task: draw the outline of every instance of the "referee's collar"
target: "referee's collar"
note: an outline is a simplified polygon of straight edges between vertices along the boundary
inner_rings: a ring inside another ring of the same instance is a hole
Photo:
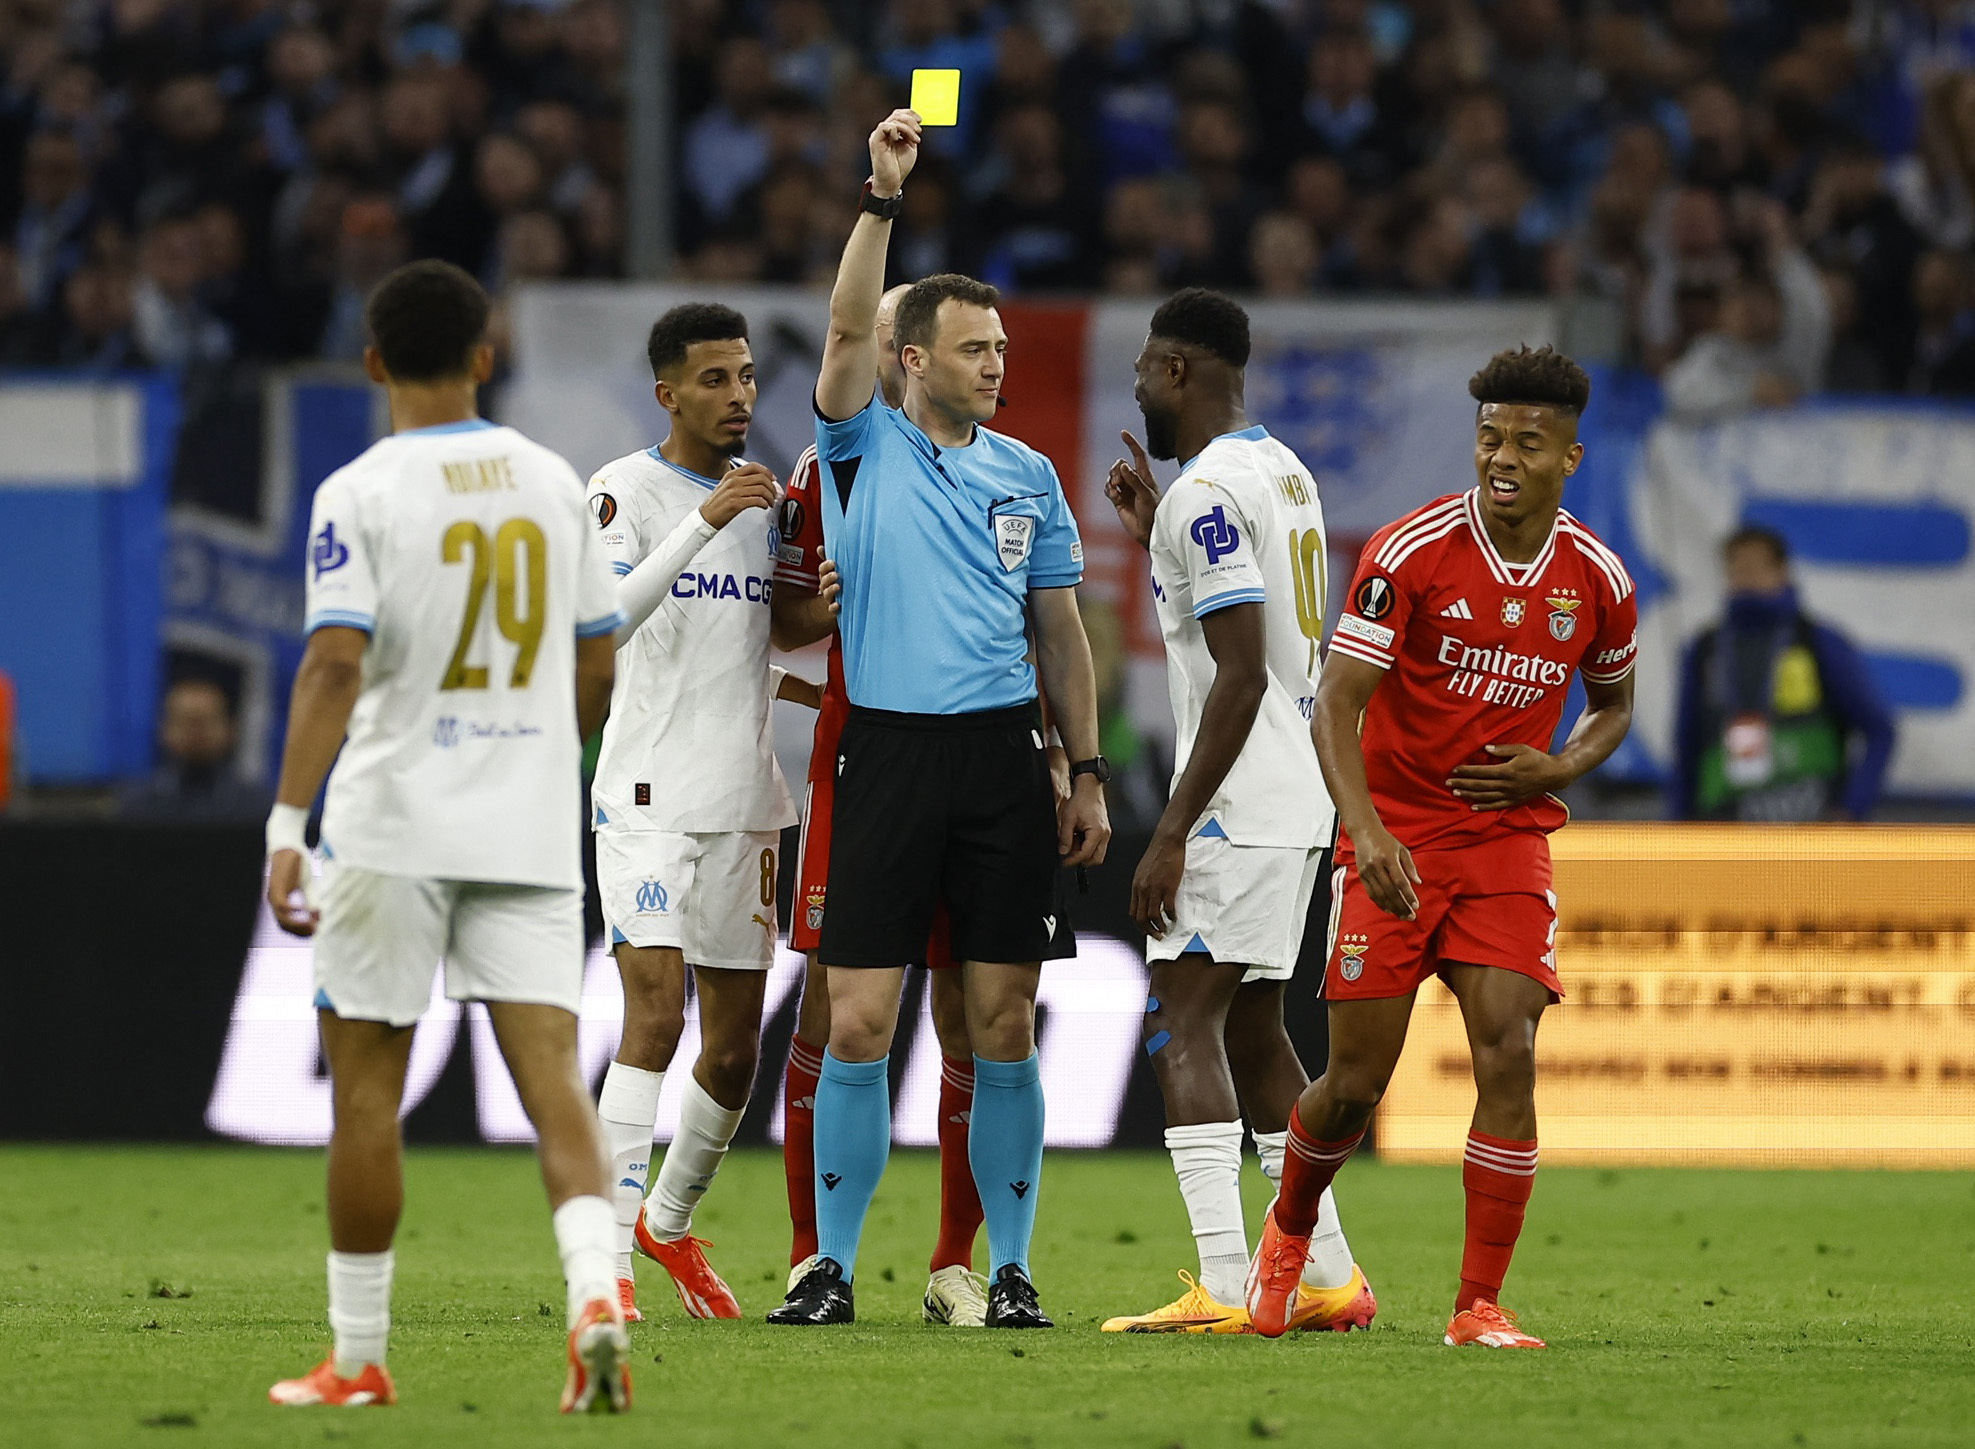
[[[718,487],[719,480],[710,478],[676,464],[662,454],[658,445],[653,445],[647,449],[647,454],[655,461],[707,489],[711,490]]]
[[[984,430],[978,423],[973,425],[973,434],[967,443],[944,448],[933,441],[925,431],[910,419],[903,408],[893,409],[879,401],[895,422],[904,433],[909,442],[951,487],[958,488],[962,485],[946,471],[943,462],[945,454],[973,447],[980,442]]]

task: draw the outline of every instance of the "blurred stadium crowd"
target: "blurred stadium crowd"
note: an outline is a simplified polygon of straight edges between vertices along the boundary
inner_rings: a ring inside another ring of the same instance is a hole
[[[960,66],[967,76],[960,119],[915,177],[893,257],[902,274],[964,268],[1023,294],[1072,289],[1134,295],[1197,282],[1278,297],[1363,293],[1443,297],[1552,295],[1594,300],[1614,310],[1617,357],[1667,372],[1671,404],[1688,412],[1782,401],[1816,388],[1952,394],[1975,392],[1975,4],[1957,0],[1034,0],[669,0],[675,79],[676,224],[682,274],[708,281],[825,282],[848,227],[870,120],[901,99],[913,66]],[[525,278],[619,275],[623,263],[627,20],[621,0],[3,0],[0,106],[0,364],[188,366],[234,358],[352,357],[360,347],[359,298],[407,255],[449,257],[500,289]]]

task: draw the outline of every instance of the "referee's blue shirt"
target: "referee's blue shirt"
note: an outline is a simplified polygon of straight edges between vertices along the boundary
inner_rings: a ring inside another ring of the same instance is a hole
[[[839,628],[849,700],[860,707],[919,714],[955,714],[1011,707],[1037,697],[1035,671],[1027,661],[1026,595],[1033,589],[1075,586],[1082,578],[1082,544],[1055,468],[1043,455],[1015,440],[978,426],[965,447],[939,448],[902,413],[875,397],[862,411],[843,421],[816,420],[825,543],[843,578]]]

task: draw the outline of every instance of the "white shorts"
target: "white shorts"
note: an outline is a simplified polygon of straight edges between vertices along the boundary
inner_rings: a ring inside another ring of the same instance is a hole
[[[1288,980],[1294,975],[1323,852],[1317,848],[1238,846],[1223,837],[1195,837],[1187,842],[1185,867],[1175,904],[1175,920],[1163,938],[1146,940],[1147,961],[1172,960],[1190,951],[1205,951],[1217,963],[1247,965],[1243,981]]]
[[[611,944],[680,949],[688,965],[721,969],[766,970],[773,964],[777,939],[776,884],[781,832],[681,833],[611,827],[596,831],[599,890]]]
[[[433,971],[444,961],[446,994],[456,1000],[541,1004],[579,1011],[584,970],[583,894],[580,890],[394,876],[330,862],[325,864],[321,889],[321,924],[314,938],[313,965],[315,1004],[347,1019],[383,1021],[401,1027],[416,1023],[429,1003]]]

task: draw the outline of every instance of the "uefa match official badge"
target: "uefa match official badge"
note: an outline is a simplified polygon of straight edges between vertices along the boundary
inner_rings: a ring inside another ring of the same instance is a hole
[[[1369,937],[1364,935],[1348,934],[1340,938],[1339,948],[1340,956],[1340,973],[1344,980],[1352,982],[1359,980],[1363,973],[1365,965],[1364,959],[1369,947]]]
[[[1526,600],[1519,598],[1504,598],[1501,607],[1501,622],[1508,627],[1518,627],[1524,619],[1526,610]]]
[[[995,519],[997,554],[1004,571],[1012,571],[1023,563],[1028,557],[1034,539],[1035,519],[1020,515],[1001,515]]]
[[[1557,641],[1567,641],[1573,637],[1577,623],[1576,612],[1582,601],[1575,594],[1575,590],[1561,590],[1545,599],[1552,610],[1548,621],[1550,633]]]

